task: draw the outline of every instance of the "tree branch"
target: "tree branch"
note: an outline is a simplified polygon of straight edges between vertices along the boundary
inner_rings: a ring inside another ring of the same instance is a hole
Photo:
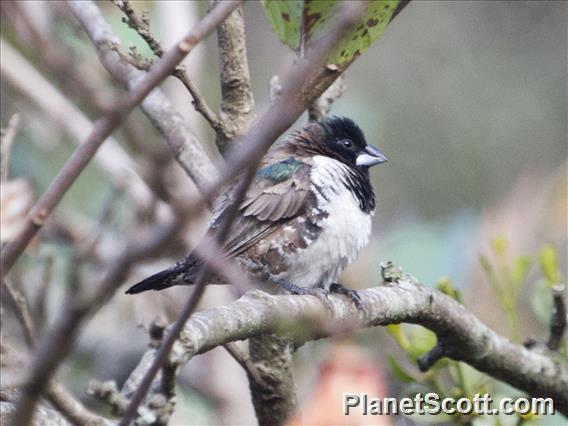
[[[256,116],[254,99],[252,91],[246,46],[246,37],[244,25],[243,9],[239,6],[217,29],[217,35],[219,51],[221,94],[222,96],[219,115],[221,122],[220,130],[217,134],[216,143],[221,153],[226,152],[230,142],[238,136],[242,135]],[[209,5],[216,7],[221,3],[217,0],[210,0]]]
[[[203,149],[197,138],[185,122],[183,117],[175,110],[170,102],[160,89],[154,89],[141,104],[142,109],[152,123],[165,138],[174,156],[184,171],[196,184],[201,191],[210,186],[218,179],[219,173]],[[75,17],[79,22],[96,49],[100,62],[113,78],[128,88],[132,88],[146,73],[137,69],[118,54],[115,47],[120,45],[120,41],[102,14],[97,4],[91,1],[67,2]]]
[[[62,361],[69,354],[80,327],[86,319],[100,308],[105,301],[109,299],[117,288],[117,283],[123,282],[132,266],[137,262],[152,256],[171,240],[179,231],[181,223],[177,215],[172,221],[162,226],[157,226],[147,238],[142,238],[138,235],[125,248],[107,268],[101,280],[92,286],[95,290],[90,297],[76,298],[64,307],[63,311],[56,320],[51,330],[39,343],[27,375],[12,421],[14,425],[28,424],[34,413],[34,408],[39,397],[44,391],[50,379]]]
[[[344,74],[341,74],[329,88],[315,101],[311,105],[308,110],[308,116],[310,121],[316,121],[321,119],[329,113],[334,102],[342,96],[346,89]]]
[[[107,420],[91,412],[79,401],[62,385],[53,379],[47,386],[45,394],[50,403],[69,420],[77,424],[88,425],[105,425],[110,423]],[[36,345],[35,326],[29,311],[27,301],[24,295],[5,280],[2,280],[2,287],[7,293],[14,307],[18,321],[20,324],[27,344],[29,348],[33,349]],[[12,350],[13,356],[17,356],[17,352]]]
[[[30,212],[22,229],[11,243],[6,245],[1,257],[1,277],[4,277],[31,240],[43,225],[48,217],[77,178],[93,157],[100,146],[113,130],[118,127],[135,106],[142,102],[147,95],[160,83],[164,80],[191,50],[238,6],[241,2],[228,0],[203,18],[182,40],[181,40],[160,59],[152,68],[128,93],[124,99],[120,101],[112,111],[98,120],[89,136],[75,151],[43,195]],[[84,7],[82,2],[79,8]]]
[[[85,140],[93,126],[92,122],[59,91],[19,53],[8,43],[2,39],[2,49],[3,59],[0,64],[3,75],[16,89],[24,94],[73,137],[73,141],[78,145]],[[154,197],[139,173],[137,164],[113,137],[109,137],[107,141],[94,156],[94,160],[97,166],[109,176],[112,183],[117,187],[123,187],[137,204],[148,205]]]
[[[301,343],[354,329],[407,322],[421,325],[432,330],[446,347],[453,347],[451,358],[465,362],[482,372],[512,385],[532,396],[554,398],[556,409],[568,415],[568,367],[565,362],[514,344],[506,338],[495,333],[461,305],[439,292],[407,279],[398,281],[386,282],[381,286],[359,292],[364,310],[358,310],[350,300],[342,296],[330,295],[328,306],[324,306],[318,298],[311,296],[272,296],[260,291],[251,291],[230,305],[211,309],[197,313],[188,321],[176,344],[175,359],[180,368],[194,356],[226,343],[269,333],[275,333],[292,338]]]
[[[282,425],[294,414],[297,408],[297,403],[290,344],[290,340],[271,333],[250,337],[249,344],[251,361],[260,375],[260,380],[254,380],[249,376],[249,384],[256,415],[260,426]]]
[[[137,32],[150,48],[157,57],[162,57],[164,51],[160,43],[151,32],[149,20],[148,16],[144,12],[140,18],[131,7],[129,0],[113,0],[113,2],[126,16],[123,20],[128,26]],[[187,71],[183,65],[179,65],[174,71],[172,75],[179,79],[189,92],[193,99],[192,102],[196,111],[199,112],[216,132],[221,132],[222,124],[218,116],[213,112],[188,75]],[[138,68],[147,70],[148,67],[141,67],[135,63],[132,64]]]

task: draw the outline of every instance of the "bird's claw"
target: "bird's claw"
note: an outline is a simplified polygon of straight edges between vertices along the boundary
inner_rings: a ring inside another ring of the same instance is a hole
[[[352,289],[347,288],[342,285],[338,283],[332,283],[330,286],[330,293],[336,293],[344,295],[350,299],[354,303],[358,309],[363,309],[363,306],[361,298],[358,293],[358,292]]]
[[[331,303],[329,299],[329,292],[322,288],[311,288],[301,287],[294,284],[285,280],[279,279],[274,279],[273,281],[280,286],[292,294],[297,295],[309,295],[313,296],[317,298],[325,305],[327,309],[331,311]]]

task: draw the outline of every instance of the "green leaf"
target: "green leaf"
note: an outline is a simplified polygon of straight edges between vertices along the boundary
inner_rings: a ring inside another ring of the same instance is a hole
[[[301,36],[301,27],[304,5],[302,0],[296,1],[277,1],[263,0],[262,3],[266,17],[271,25],[273,30],[282,42],[294,50],[298,50],[300,46]]]
[[[306,45],[309,41],[317,39],[326,34],[329,28],[329,24],[335,17],[338,12],[336,7],[340,2],[336,0],[285,0],[279,1],[263,0],[262,2],[266,17],[279,39],[285,44],[297,52],[302,51],[302,44]],[[399,0],[374,0],[369,3],[358,22],[347,33],[330,54],[328,64],[340,65],[352,61],[370,47],[383,33],[388,25]]]
[[[380,1],[376,0],[370,2],[363,14],[362,18],[347,34],[331,54],[328,62],[337,65],[349,62],[361,55],[365,51],[384,33],[390,21],[393,12],[399,1]]]
[[[547,280],[551,284],[555,284],[560,282],[560,275],[558,270],[557,251],[555,247],[551,244],[546,244],[540,251],[539,259],[541,268]]]
[[[449,277],[444,277],[439,279],[436,288],[441,292],[452,298],[460,303],[461,303],[461,297],[459,292],[453,287],[453,283]]]
[[[407,351],[408,355],[414,360],[423,355],[429,351],[435,346],[437,339],[435,334],[431,331],[423,327],[418,327],[415,331],[412,336],[410,344]]]
[[[399,345],[404,351],[407,351],[410,344],[409,340],[404,333],[401,324],[391,324],[386,327],[388,332],[390,333]]]
[[[513,281],[516,286],[520,286],[524,281],[528,270],[531,264],[530,257],[524,256],[516,259],[514,263],[513,276]]]
[[[504,259],[506,255],[507,248],[507,244],[506,239],[502,236],[497,236],[492,242],[492,247],[495,254],[502,259]]]
[[[388,358],[388,363],[391,371],[394,376],[404,383],[415,383],[419,381],[414,377],[403,368],[393,356],[389,355]]]
[[[534,285],[531,298],[530,298],[533,310],[539,320],[543,325],[548,326],[553,306],[552,296],[550,286],[547,280],[541,279]]]
[[[487,279],[493,278],[494,274],[493,268],[487,257],[480,255],[479,258],[480,263],[483,269]]]

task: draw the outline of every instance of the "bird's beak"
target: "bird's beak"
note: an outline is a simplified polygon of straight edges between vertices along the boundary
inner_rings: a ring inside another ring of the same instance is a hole
[[[356,159],[356,165],[358,166],[369,167],[383,163],[389,161],[378,149],[371,145],[367,145],[362,153],[359,154]]]

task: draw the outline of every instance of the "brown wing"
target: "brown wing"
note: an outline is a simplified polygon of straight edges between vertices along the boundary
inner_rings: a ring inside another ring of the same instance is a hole
[[[305,211],[305,208],[309,194],[309,175],[310,165],[291,159],[286,159],[263,168],[259,170],[240,207],[238,217],[235,221],[225,247],[227,254],[231,256],[235,256],[245,251],[262,239],[270,235],[283,225]],[[222,211],[228,206],[234,186],[223,199]],[[221,211],[211,227],[215,229],[223,215]]]

